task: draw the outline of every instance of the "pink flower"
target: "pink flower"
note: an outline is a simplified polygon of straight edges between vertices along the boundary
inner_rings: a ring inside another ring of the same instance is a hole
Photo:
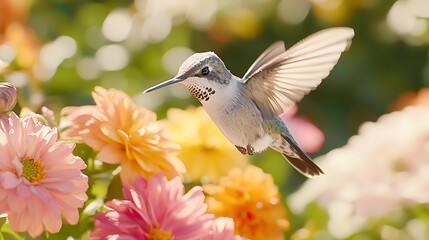
[[[309,152],[315,152],[319,150],[322,146],[324,142],[324,135],[322,131],[310,122],[305,118],[301,117],[295,115],[297,111],[297,107],[296,105],[289,110],[289,111],[284,113],[281,118],[288,128],[298,144],[304,151]]]
[[[207,235],[201,239],[204,240],[243,240],[246,238],[243,238],[237,235],[234,235],[234,221],[232,218],[224,217],[219,217],[212,221],[208,235]]]
[[[176,177],[169,181],[161,174],[157,174],[150,177],[148,181],[141,177],[137,177],[132,187],[128,186],[124,186],[124,195],[126,200],[112,200],[106,204],[108,212],[99,214],[95,218],[95,228],[90,237],[96,239],[108,239],[112,238],[119,239],[169,239],[182,240],[197,239],[205,236],[208,232],[213,216],[206,213],[207,206],[204,202],[204,195],[201,187],[193,187],[188,193],[184,194],[185,189],[181,181],[180,177]]]
[[[87,178],[81,171],[87,166],[80,158],[72,154],[75,145],[57,141],[57,130],[38,123],[30,117],[20,118],[13,113],[8,117],[0,118],[0,151],[1,155],[0,168],[0,212],[7,214],[11,228],[16,231],[26,231],[33,237],[40,235],[45,229],[52,233],[58,232],[62,225],[62,215],[69,224],[76,224],[79,219],[78,208],[82,207],[87,198],[86,191],[88,187]]]

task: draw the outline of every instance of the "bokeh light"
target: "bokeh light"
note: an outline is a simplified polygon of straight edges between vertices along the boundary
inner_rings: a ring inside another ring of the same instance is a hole
[[[162,63],[165,70],[169,73],[173,75],[175,75],[177,72],[181,64],[190,56],[194,53],[191,49],[184,47],[177,47],[169,50],[163,55],[162,59]]]
[[[13,47],[9,44],[2,44],[4,45],[0,45],[0,59],[6,62],[12,62],[16,56],[16,53]]]
[[[90,57],[85,57],[87,58],[81,58],[78,62],[76,68],[76,70],[78,74],[82,79],[87,80],[91,80],[95,79],[99,76],[101,71],[99,68],[95,59]]]
[[[128,64],[129,60],[129,55],[128,51],[124,46],[116,44],[111,44],[113,45],[107,45],[102,47],[98,49],[95,55],[95,59],[97,63],[98,66],[102,69],[106,71],[114,71],[122,69]]]
[[[130,33],[132,28],[132,21],[130,12],[126,9],[117,9],[109,13],[102,25],[102,30],[103,34],[108,40],[118,42],[122,41],[126,39]]]
[[[76,53],[77,47],[75,40],[73,38],[66,36],[61,36],[52,42],[45,44],[40,50],[39,57],[39,61],[34,67],[34,73],[37,78],[43,80],[48,80],[52,78],[60,64],[66,59],[71,58]]]
[[[287,0],[281,0],[278,7],[278,13],[277,13],[280,19],[284,21],[285,23],[293,25],[299,24],[303,22],[307,16],[310,10],[310,2],[306,0],[301,1]],[[289,10],[293,9],[293,11]]]
[[[429,17],[429,7],[427,2],[423,0],[399,0],[394,3],[387,16],[387,21],[390,28],[398,34],[406,36],[418,37],[421,36],[427,32],[427,20],[424,19]]]

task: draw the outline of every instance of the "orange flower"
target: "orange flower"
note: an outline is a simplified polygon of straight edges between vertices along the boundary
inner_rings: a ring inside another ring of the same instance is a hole
[[[28,26],[27,22],[31,7],[33,1],[27,0],[2,0],[0,3],[0,34],[3,38],[0,38],[0,45],[5,43],[11,45],[16,53],[16,61],[20,68],[27,70],[31,70],[34,65],[38,60],[40,46],[36,35],[32,29]]]
[[[0,2],[0,33],[4,33],[9,25],[12,23],[20,23],[24,24],[27,22],[31,6],[32,1],[26,0],[18,0],[20,1],[12,0],[3,0],[1,1]]]
[[[209,195],[207,198],[208,212],[220,216],[230,217],[234,219],[236,233],[242,236],[253,240],[264,239],[272,239],[270,240],[284,239],[284,233],[289,227],[289,223],[285,216],[285,209],[281,202],[280,195],[271,175],[264,173],[261,169],[249,164],[245,169],[236,168],[230,171],[228,176],[220,178],[220,185],[214,185],[208,184],[203,186],[205,192]]]
[[[107,90],[97,86],[92,94],[97,106],[66,107],[62,111],[62,115],[65,115],[73,124],[70,129],[63,132],[63,136],[74,137],[80,138],[88,145],[95,150],[99,151],[98,157],[101,161],[112,164],[121,164],[122,169],[121,174],[121,178],[123,183],[131,184],[136,176],[140,175],[147,178],[155,174],[161,172],[170,179],[184,173],[185,169],[182,162],[172,154],[181,148],[176,144],[172,143],[166,135],[166,131],[156,120],[156,114],[142,107],[137,106],[128,95],[121,91],[113,89]]]

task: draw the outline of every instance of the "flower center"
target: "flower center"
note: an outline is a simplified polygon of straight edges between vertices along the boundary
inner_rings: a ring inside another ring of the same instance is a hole
[[[46,173],[44,169],[40,160],[36,161],[30,158],[21,161],[21,163],[23,167],[23,171],[22,176],[32,183],[38,182],[39,181],[43,179]]]
[[[174,238],[171,233],[170,231],[164,231],[162,230],[158,227],[154,228],[152,226],[150,232],[146,234],[147,239],[150,240],[174,240]]]

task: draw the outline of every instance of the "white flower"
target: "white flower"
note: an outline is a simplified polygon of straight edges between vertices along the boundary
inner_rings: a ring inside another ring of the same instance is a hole
[[[419,107],[410,107],[401,111],[383,115],[376,123],[370,122],[364,123],[360,129],[358,135],[351,137],[348,143],[343,147],[332,151],[323,157],[323,161],[318,161],[325,172],[326,176],[306,182],[301,189],[289,197],[290,208],[296,212],[302,211],[309,202],[316,200],[322,207],[326,208],[330,217],[328,224],[328,229],[333,236],[340,238],[346,237],[361,229],[363,225],[369,218],[381,216],[395,209],[400,208],[402,204],[411,205],[429,203],[429,195],[427,191],[429,187],[429,108]]]

